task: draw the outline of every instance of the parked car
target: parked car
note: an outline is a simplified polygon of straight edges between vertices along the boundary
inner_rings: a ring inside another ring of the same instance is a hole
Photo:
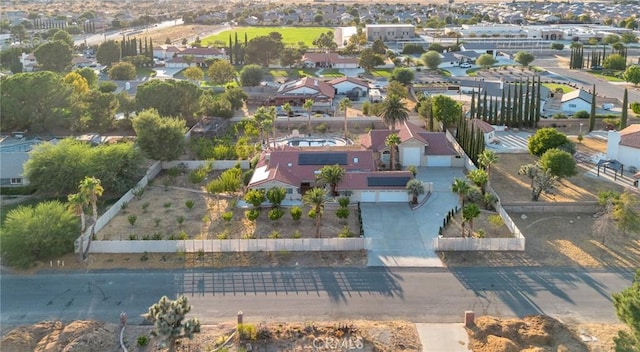
[[[459,67],[462,68],[470,68],[473,66],[469,63],[465,62],[466,63],[461,63]]]

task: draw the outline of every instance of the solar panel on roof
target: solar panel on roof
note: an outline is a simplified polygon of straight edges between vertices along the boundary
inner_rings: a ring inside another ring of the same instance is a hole
[[[298,165],[336,165],[334,164],[343,165],[347,165],[347,153],[332,153],[299,153]]]
[[[407,177],[409,176],[397,177],[379,176],[375,177],[371,176],[372,177],[367,177],[367,185],[371,187],[380,186],[405,186],[411,177]]]

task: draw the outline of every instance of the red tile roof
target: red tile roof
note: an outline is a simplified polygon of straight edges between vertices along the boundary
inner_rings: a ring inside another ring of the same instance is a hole
[[[620,131],[620,145],[628,146],[629,147],[636,148],[640,149],[640,124],[633,124]]]
[[[331,85],[335,85],[344,82],[349,82],[368,88],[369,86],[368,82],[365,81],[354,77],[342,76],[344,77],[339,77],[329,81],[327,83]]]
[[[397,133],[403,143],[413,139],[427,146],[426,155],[456,155],[457,153],[451,144],[446,138],[445,134],[440,132],[428,132],[420,127],[409,122],[405,122],[396,126]],[[360,143],[363,148],[377,152],[381,151],[386,148],[385,140],[387,136],[391,134],[391,131],[387,129],[377,129],[371,131],[367,134],[360,137]]]
[[[319,94],[331,98],[335,97],[335,89],[331,85],[326,82],[319,80],[315,78],[308,77],[304,77],[304,78],[294,81],[283,84],[278,90],[278,96],[287,96],[292,91],[304,87],[312,89],[318,92],[314,94],[308,94],[311,96]]]
[[[488,133],[494,131],[495,129],[488,123],[480,119],[475,118],[470,120],[469,119],[469,124],[479,129],[484,133]]]

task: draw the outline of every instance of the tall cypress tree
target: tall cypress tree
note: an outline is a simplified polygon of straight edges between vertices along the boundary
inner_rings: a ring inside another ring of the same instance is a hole
[[[512,124],[512,116],[513,110],[512,99],[511,84],[509,84],[507,94],[507,101],[505,119],[504,124],[509,127],[513,127]]]
[[[152,38],[149,38],[149,47],[150,49],[148,54],[149,56],[149,58],[153,59],[153,43]]]
[[[621,117],[620,124],[620,130],[621,130],[627,127],[628,113],[628,93],[627,88],[625,88],[624,93],[623,100]]]
[[[537,126],[537,122],[539,122],[541,115],[540,117],[541,110],[540,112],[541,106],[541,80],[539,75],[538,77],[537,86],[536,91],[537,89],[536,99],[536,103],[535,101],[536,106],[535,113],[535,121],[536,123],[534,127]]]
[[[518,128],[522,127],[520,125],[521,122],[519,118],[519,111],[521,107],[520,102],[521,95],[520,86],[518,82],[516,82],[514,88],[514,97],[513,110],[512,123],[514,127]]]
[[[233,59],[233,51],[232,38],[230,33],[229,35],[229,45],[228,49],[229,61],[231,64],[234,64]]]
[[[236,64],[239,63],[241,64],[242,63],[240,59],[239,52],[240,48],[239,50],[238,38],[237,31],[235,34],[235,39],[234,54],[236,62]]]
[[[472,93],[470,108],[470,118],[473,119],[475,118],[476,109],[475,104],[475,90],[473,90]]]
[[[592,94],[591,107],[590,111],[589,126],[589,132],[593,131],[595,127],[596,109],[596,95],[595,84],[593,85]]]
[[[487,121],[488,117],[488,110],[487,97],[487,93],[486,89],[485,89],[483,97],[483,102],[482,119],[483,121]]]
[[[524,102],[523,112],[524,112],[523,116],[524,120],[524,126],[531,127],[530,121],[529,119],[531,114],[530,113],[530,83],[529,78],[527,78],[526,85],[526,90]]]
[[[505,100],[505,92],[504,87],[503,85],[501,101],[500,106],[500,112],[499,125],[500,125],[504,126],[505,122],[505,112],[506,114],[505,105],[506,101]]]

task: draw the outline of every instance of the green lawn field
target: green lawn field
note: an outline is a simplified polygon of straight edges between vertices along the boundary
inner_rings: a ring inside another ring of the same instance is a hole
[[[563,90],[561,91],[564,93],[568,93],[576,89],[572,87],[565,84],[547,83],[543,83],[543,86],[547,87],[549,90],[554,91],[559,88]]]
[[[244,43],[245,32],[248,40],[260,36],[266,36],[273,32],[279,32],[282,36],[285,45],[297,46],[299,42],[303,42],[307,46],[313,46],[312,42],[323,33],[334,29],[329,27],[239,27],[226,31],[222,32],[216,35],[210,36],[202,39],[202,46],[213,45],[219,45],[228,46],[229,42],[229,34],[235,42],[235,33],[237,33],[239,42]]]

